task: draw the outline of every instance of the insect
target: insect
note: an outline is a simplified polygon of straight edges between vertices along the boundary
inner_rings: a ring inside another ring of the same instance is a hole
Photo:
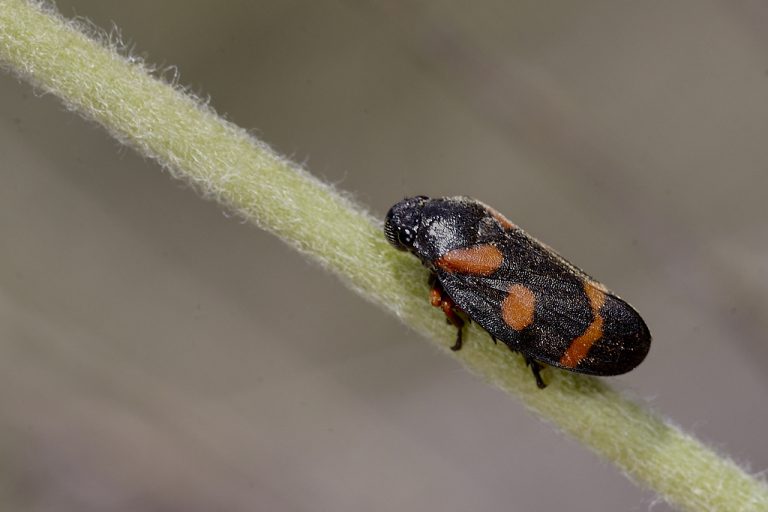
[[[389,242],[398,249],[410,251],[430,270],[431,304],[444,310],[447,321],[458,329],[453,351],[462,347],[462,331],[466,321],[474,321],[486,330],[494,341],[500,340],[513,350],[521,353],[530,367],[540,389],[546,387],[540,373],[544,364],[579,373],[606,376],[626,373],[642,362],[650,348],[651,335],[640,315],[627,303],[541,242],[532,237],[489,206],[468,197],[431,198],[417,195],[395,204],[387,213],[384,231]]]

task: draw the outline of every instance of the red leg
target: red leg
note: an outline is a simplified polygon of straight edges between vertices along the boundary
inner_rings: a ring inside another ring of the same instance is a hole
[[[443,292],[442,288],[436,279],[431,279],[430,283],[432,287],[430,293],[430,302],[433,306],[441,308],[445,315],[447,322],[457,328],[457,336],[455,344],[449,348],[455,351],[459,350],[462,345],[462,333],[465,322],[458,314],[458,310],[452,300]]]

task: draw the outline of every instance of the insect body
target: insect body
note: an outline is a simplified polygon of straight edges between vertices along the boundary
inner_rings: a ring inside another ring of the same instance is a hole
[[[430,278],[432,304],[442,308],[449,322],[459,329],[453,350],[461,349],[464,315],[484,328],[494,340],[499,339],[513,350],[521,352],[531,367],[539,387],[545,387],[540,375],[541,363],[580,373],[604,376],[623,374],[636,367],[645,357],[650,347],[651,337],[646,324],[631,306],[545,245],[535,239],[491,208],[478,201],[464,197],[430,199],[424,195],[403,200],[392,207],[386,216],[385,233],[389,242],[400,250],[408,250],[419,258],[432,272]]]

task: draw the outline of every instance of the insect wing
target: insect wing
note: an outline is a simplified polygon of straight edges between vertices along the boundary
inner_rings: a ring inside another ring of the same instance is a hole
[[[643,360],[650,347],[650,333],[638,313],[629,305],[548,248],[517,228],[505,230],[504,234],[475,247],[460,249],[443,256],[435,265],[438,280],[455,304],[491,334],[513,349],[521,352],[540,362],[577,372],[598,375],[617,375],[631,370]],[[477,253],[486,256],[498,252],[504,257],[492,270],[477,264]],[[461,258],[473,258],[464,264]]]

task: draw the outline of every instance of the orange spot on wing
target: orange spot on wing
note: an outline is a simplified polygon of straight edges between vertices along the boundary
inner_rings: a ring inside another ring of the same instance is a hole
[[[569,368],[575,368],[586,356],[591,346],[601,338],[603,334],[603,319],[600,313],[600,309],[605,301],[605,293],[600,289],[588,283],[584,283],[584,288],[590,303],[593,314],[593,320],[583,334],[573,340],[565,353],[559,361],[562,366]]]
[[[486,205],[486,209],[491,216],[500,223],[503,228],[511,230],[512,229],[519,229],[516,225],[510,221],[499,212],[496,210]]]
[[[499,249],[492,245],[487,244],[451,250],[436,261],[436,265],[447,272],[453,272],[486,276],[490,275],[500,267],[503,261],[503,256]]]
[[[508,294],[502,303],[502,317],[505,323],[514,329],[519,331],[526,328],[533,322],[534,316],[536,299],[534,293],[528,288],[519,284],[515,284],[510,287]]]
[[[607,287],[603,284],[597,281],[595,281],[591,279],[587,279],[587,282],[586,287],[593,287],[600,291],[605,293],[609,293]]]
[[[506,230],[519,229],[517,225],[513,223],[498,211],[486,204],[478,201],[479,204],[485,209],[488,214],[492,217]]]

